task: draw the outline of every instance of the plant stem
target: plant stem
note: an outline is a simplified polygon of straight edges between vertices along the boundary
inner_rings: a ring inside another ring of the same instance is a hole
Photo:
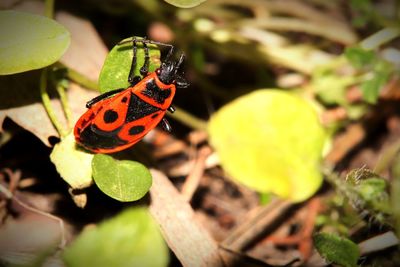
[[[42,100],[42,102],[47,113],[52,123],[56,129],[62,139],[65,135],[66,135],[66,133],[63,129],[60,122],[57,119],[54,111],[51,105],[50,99],[46,89],[47,87],[47,73],[48,69],[44,68],[41,74],[40,81],[40,92]]]
[[[177,109],[173,114],[169,114],[172,118],[194,129],[207,131],[206,130],[207,128],[207,124],[205,121],[198,118],[194,116],[180,108],[177,107]]]
[[[398,27],[387,27],[377,32],[360,42],[360,46],[364,49],[368,50],[372,50],[377,48],[382,45],[400,36],[400,28]]]
[[[70,68],[67,68],[67,77],[71,80],[81,85],[86,88],[97,91],[99,91],[99,88],[97,82],[90,79],[85,76],[77,71]]]
[[[49,18],[53,19],[54,15],[54,0],[46,0],[45,3],[45,16]]]
[[[63,109],[63,111],[66,117],[69,128],[72,128],[72,115],[70,107],[69,109],[68,100],[65,91],[65,89],[63,85],[59,83],[56,87],[58,93],[60,97],[61,102]]]

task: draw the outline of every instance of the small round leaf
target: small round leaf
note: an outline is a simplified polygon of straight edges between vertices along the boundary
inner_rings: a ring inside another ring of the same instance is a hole
[[[133,56],[132,42],[128,42],[123,44],[114,46],[107,56],[99,77],[99,84],[100,92],[103,93],[116,89],[129,87],[130,85],[128,78]],[[160,66],[160,50],[156,45],[148,44],[150,57],[149,72],[153,71]],[[140,69],[144,63],[144,53],[143,44],[137,41],[137,63],[134,72],[136,76],[140,76]],[[138,36],[137,39],[141,39]]]
[[[304,100],[289,93],[279,90],[259,90],[239,98],[221,108],[211,119],[208,126],[211,142],[218,154],[223,168],[236,180],[243,184],[260,192],[266,193],[271,192],[294,201],[302,201],[315,193],[322,183],[322,176],[319,169],[325,140],[325,133],[313,108]]]
[[[53,150],[50,155],[50,159],[56,167],[57,170],[60,175],[73,189],[82,189],[88,187],[92,184],[92,168],[91,163],[93,158],[93,154],[87,152],[77,147],[73,133],[71,133],[54,146]]]
[[[93,177],[96,184],[100,189],[103,192],[114,199],[125,202],[138,200],[144,196],[150,189],[152,182],[152,177],[148,169],[140,163],[128,160],[117,160],[108,155],[100,154],[96,154],[93,159],[92,163]]]
[[[65,27],[53,20],[42,16],[26,13],[14,11],[0,11],[0,75],[11,74],[42,68],[52,64],[58,60],[64,53],[67,49],[70,43],[70,34]]]
[[[64,251],[63,258],[69,267],[85,267],[89,266],[104,267],[116,266],[123,267],[137,266],[156,267],[167,267],[169,262],[168,249],[160,233],[159,229],[148,212],[146,208],[140,207],[128,209],[115,217],[102,223],[97,227],[86,230]]]
[[[166,2],[177,7],[184,8],[191,8],[197,6],[206,1],[207,0],[163,0]]]

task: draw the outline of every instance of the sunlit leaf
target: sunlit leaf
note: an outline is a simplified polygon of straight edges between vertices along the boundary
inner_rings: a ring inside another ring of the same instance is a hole
[[[125,88],[129,86],[128,78],[133,56],[132,42],[114,46],[108,55],[105,61],[99,77],[99,84],[100,92],[103,93],[114,89]],[[148,44],[150,59],[149,71],[151,72],[160,66],[160,51],[157,46]],[[137,41],[137,62],[135,70],[135,75],[140,76],[140,69],[144,63],[144,53],[143,44]]]
[[[50,158],[62,178],[74,189],[80,189],[85,188],[91,185],[92,181],[92,168],[91,163],[93,158],[93,154],[87,152],[77,147],[73,133],[71,133],[63,139],[62,139],[60,143],[56,144],[51,154],[50,153]]]
[[[163,0],[166,2],[177,7],[184,8],[191,8],[197,6],[206,1],[207,0]]]
[[[319,233],[314,236],[314,244],[320,255],[330,262],[338,264],[345,267],[353,267],[357,266],[357,261],[360,255],[360,253],[357,245],[350,240],[346,238],[342,238],[338,236],[333,234],[323,233]]]
[[[89,266],[104,267],[116,266],[121,267],[141,266],[152,267],[164,267],[169,264],[168,249],[164,242],[157,226],[145,208],[130,208],[113,218],[100,224],[98,227],[86,230],[65,250],[63,257],[68,267],[85,267]]]
[[[14,11],[0,11],[0,75],[17,73],[45,67],[54,63],[62,56],[67,49],[70,43],[70,35],[66,28],[55,21],[45,17],[32,14]]]
[[[313,195],[322,183],[322,176],[319,168],[326,136],[324,131],[313,108],[304,100],[284,91],[267,89],[257,91],[241,97],[226,105],[213,115],[209,124],[209,132],[211,141],[218,154],[224,169],[237,181],[260,192],[272,192],[282,197],[297,201],[301,201]]]
[[[102,154],[98,154],[94,156],[92,163],[93,171],[93,177],[97,186],[106,194],[111,197],[120,201],[134,201],[143,197],[149,190],[152,183],[152,177],[148,169],[140,163],[128,160],[117,160],[110,156]]]

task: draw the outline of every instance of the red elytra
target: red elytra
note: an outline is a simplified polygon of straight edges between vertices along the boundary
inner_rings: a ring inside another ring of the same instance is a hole
[[[99,153],[112,153],[120,151],[130,147],[142,139],[148,132],[154,128],[161,122],[166,130],[170,131],[170,127],[164,116],[167,110],[173,112],[172,102],[177,88],[185,88],[189,84],[177,73],[184,59],[183,53],[177,62],[170,61],[169,58],[173,49],[171,45],[160,43],[145,39],[138,40],[134,37],[132,40],[134,53],[132,65],[128,79],[131,83],[131,86],[125,89],[117,89],[103,94],[91,100],[87,104],[88,110],[82,115],[75,125],[74,132],[76,142],[92,152]],[[149,57],[147,43],[169,46],[170,48],[166,61],[154,72],[147,74],[149,62]],[[142,42],[145,50],[145,62],[140,71],[144,78],[142,80],[137,76],[133,76],[133,71],[136,66],[136,42]]]

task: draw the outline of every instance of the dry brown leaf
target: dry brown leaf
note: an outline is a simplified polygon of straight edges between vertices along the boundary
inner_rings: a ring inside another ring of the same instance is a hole
[[[194,212],[190,205],[176,189],[166,176],[162,173],[153,169],[151,171],[153,178],[153,184],[150,191],[151,198],[150,211],[152,215],[159,225],[163,234],[164,238],[183,266],[212,266],[216,267],[223,266],[223,262],[218,253],[218,245],[212,238],[205,228],[201,226],[199,222],[194,219]]]

